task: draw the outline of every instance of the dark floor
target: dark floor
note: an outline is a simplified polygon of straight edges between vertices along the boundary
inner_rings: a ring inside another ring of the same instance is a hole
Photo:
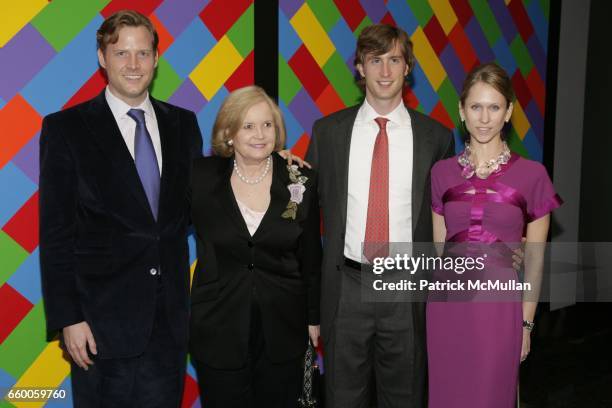
[[[521,408],[612,408],[612,304],[582,304],[560,311],[540,313],[540,332],[534,333],[531,355],[521,368],[520,386]]]

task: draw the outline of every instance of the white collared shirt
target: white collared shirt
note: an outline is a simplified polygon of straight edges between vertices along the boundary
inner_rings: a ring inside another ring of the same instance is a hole
[[[151,137],[157,160],[159,167],[160,176],[161,176],[162,166],[161,141],[155,112],[148,95],[145,99],[139,106],[133,107],[129,105],[114,95],[107,86],[105,92],[105,98],[112,112],[118,126],[121,134],[133,159],[135,158],[135,136],[136,122],[126,114],[131,109],[142,109],[145,113],[145,123]]]
[[[365,99],[357,114],[353,128],[350,146],[348,184],[347,214],[344,253],[346,257],[359,262],[366,261],[362,256],[362,245],[365,238],[372,157],[374,146],[379,129],[374,119],[382,116],[389,120],[386,125],[389,150],[389,242],[412,242],[412,179],[413,157],[413,136],[410,115],[402,102],[388,115],[379,115]]]

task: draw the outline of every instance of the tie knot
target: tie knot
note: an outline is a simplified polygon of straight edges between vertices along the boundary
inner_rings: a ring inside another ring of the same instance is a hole
[[[130,109],[126,114],[139,124],[144,125],[145,123],[145,114],[144,110],[140,109]]]
[[[382,117],[378,117],[374,119],[375,121],[378,125],[381,130],[386,130],[386,125],[389,120],[389,119]]]

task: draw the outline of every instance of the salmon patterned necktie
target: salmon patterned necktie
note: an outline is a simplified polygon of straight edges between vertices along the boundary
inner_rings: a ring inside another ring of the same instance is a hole
[[[386,128],[388,119],[380,117],[374,119],[380,128],[375,143],[372,157],[367,215],[364,249],[364,255],[367,260],[371,262],[377,257],[384,257],[388,256],[389,250],[389,162],[388,139]]]

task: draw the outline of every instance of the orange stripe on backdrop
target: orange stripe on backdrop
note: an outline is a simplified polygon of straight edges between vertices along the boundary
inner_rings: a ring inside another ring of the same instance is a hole
[[[174,39],[160,20],[159,20],[155,14],[151,14],[149,17],[155,28],[158,34],[159,41],[158,48],[159,55],[161,56],[169,46],[173,43]]]
[[[40,130],[42,122],[40,115],[17,93],[0,111],[0,168],[10,161],[15,154]]]
[[[320,110],[323,115],[328,115],[346,107],[343,102],[331,84],[328,84],[327,86],[319,96],[316,101],[316,104]]]

